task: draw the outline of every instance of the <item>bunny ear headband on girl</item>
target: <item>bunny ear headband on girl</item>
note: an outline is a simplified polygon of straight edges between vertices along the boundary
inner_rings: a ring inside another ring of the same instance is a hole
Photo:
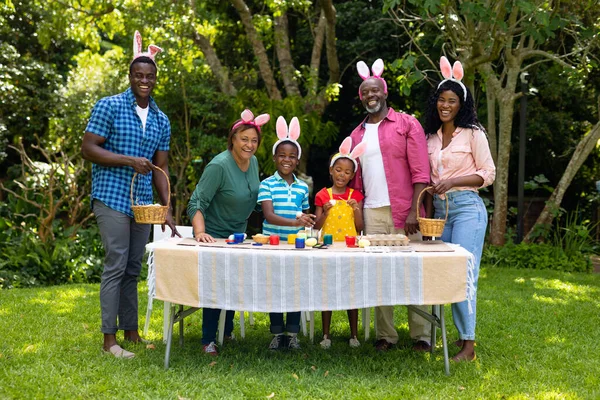
[[[136,59],[140,57],[146,57],[150,58],[153,62],[156,67],[155,55],[163,51],[160,47],[153,45],[149,45],[147,52],[142,52],[142,37],[140,33],[136,30],[134,35],[133,46],[133,52],[134,56],[131,63]]]
[[[448,59],[443,55],[440,60],[440,68],[442,75],[445,79],[439,83],[438,88],[447,81],[451,81],[455,82],[460,85],[463,90],[463,101],[466,101],[467,91],[465,86],[462,81],[463,76],[464,78],[464,73],[462,65],[460,61],[456,61],[452,67]]]
[[[270,119],[270,115],[265,113],[260,115],[255,118],[253,114],[249,109],[245,109],[241,114],[241,120],[234,124],[232,130],[243,124],[252,125],[256,127],[259,132],[261,130],[261,126],[267,123]]]
[[[298,149],[298,159],[302,158],[301,157],[301,147],[297,140],[300,135],[300,128],[299,121],[297,117],[293,117],[290,122],[289,130],[285,119],[283,116],[279,116],[276,123],[276,130],[277,136],[279,140],[274,144],[272,151],[274,156],[277,146],[283,142],[289,142],[295,145]]]
[[[331,168],[339,158],[346,158],[350,160],[354,163],[355,171],[357,170],[357,163],[356,159],[364,153],[368,144],[364,141],[360,143],[350,152],[352,145],[352,141],[351,137],[346,137],[342,143],[339,148],[339,153],[335,154],[332,158],[330,165]]]
[[[362,81],[372,78],[378,79],[382,81],[384,86],[384,93],[388,94],[387,88],[387,84],[385,80],[381,76],[383,72],[384,68],[384,64],[382,59],[377,59],[373,64],[371,69],[372,75],[366,63],[360,60],[357,64],[357,69],[359,76],[364,80]],[[362,101],[362,94],[359,88],[359,97]]]

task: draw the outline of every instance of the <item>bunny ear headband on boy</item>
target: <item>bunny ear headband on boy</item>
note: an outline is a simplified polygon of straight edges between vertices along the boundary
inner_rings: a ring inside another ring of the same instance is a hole
[[[134,57],[133,55],[132,63],[136,59],[140,57],[148,57],[153,61],[156,67],[155,55],[163,51],[160,47],[153,45],[149,45],[147,52],[142,52],[142,37],[140,33],[136,30],[134,35],[133,46],[133,51]]]
[[[342,143],[339,148],[339,153],[335,154],[332,158],[330,165],[332,168],[336,161],[341,158],[345,158],[349,159],[354,163],[355,171],[357,170],[357,163],[356,159],[360,156],[365,152],[368,143],[364,141],[360,143],[350,152],[352,145],[352,141],[351,137],[346,137]]]
[[[261,126],[267,123],[270,119],[270,115],[265,113],[260,115],[255,118],[253,114],[249,109],[245,109],[241,114],[241,120],[234,124],[232,130],[243,124],[252,125],[256,127],[259,132],[261,130]]]
[[[373,64],[370,72],[366,63],[360,60],[357,64],[357,69],[359,76],[364,80],[362,81],[372,78],[378,79],[382,81],[384,86],[384,93],[388,94],[387,88],[387,84],[385,80],[381,76],[383,72],[384,68],[384,64],[382,59],[377,59]],[[359,97],[362,101],[362,94],[359,88]],[[372,70],[372,76],[371,74]]]
[[[293,117],[290,122],[289,129],[288,128],[286,120],[283,116],[279,116],[276,123],[276,130],[277,136],[279,140],[273,145],[273,156],[275,153],[277,146],[283,142],[289,142],[295,145],[298,149],[298,159],[302,158],[301,157],[301,147],[297,140],[300,135],[300,128],[299,121],[297,117]]]
[[[442,75],[445,79],[439,83],[438,88],[447,81],[451,81],[455,82],[460,85],[463,90],[463,101],[466,101],[467,91],[465,86],[462,81],[463,76],[464,78],[464,73],[462,65],[460,61],[456,61],[452,67],[448,59],[443,55],[440,60],[440,68]]]

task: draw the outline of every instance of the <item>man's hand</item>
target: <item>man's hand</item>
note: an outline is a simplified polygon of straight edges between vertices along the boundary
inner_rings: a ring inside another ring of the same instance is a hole
[[[418,222],[416,216],[416,211],[411,210],[408,215],[406,220],[404,229],[407,235],[416,234],[418,231]]]
[[[165,223],[161,225],[162,231],[163,232],[165,232],[166,227],[164,226],[166,225],[170,227],[172,231],[171,236],[171,237],[175,237],[176,236],[181,237],[181,235],[178,231],[173,219],[171,210],[169,210],[167,214]]]
[[[144,174],[144,175],[148,173],[154,169],[154,165],[151,161],[146,158],[142,157],[132,157],[131,160],[131,167],[139,174]]]

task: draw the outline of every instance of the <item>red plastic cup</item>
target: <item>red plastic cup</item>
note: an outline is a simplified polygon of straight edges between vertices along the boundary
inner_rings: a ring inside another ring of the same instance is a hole
[[[279,245],[280,243],[280,236],[278,235],[270,235],[269,240],[270,245]]]
[[[356,236],[354,236],[346,235],[345,238],[346,246],[349,247],[356,247]]]

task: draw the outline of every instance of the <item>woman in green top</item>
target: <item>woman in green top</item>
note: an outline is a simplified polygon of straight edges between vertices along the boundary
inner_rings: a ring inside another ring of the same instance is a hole
[[[188,204],[187,211],[192,223],[195,239],[199,242],[215,242],[215,238],[226,238],[231,234],[245,232],[248,218],[256,206],[258,191],[260,184],[257,159],[254,155],[261,141],[260,127],[270,119],[268,114],[259,115],[256,119],[248,109],[242,113],[242,119],[235,122],[228,136],[228,149],[216,156],[206,167]],[[218,354],[215,342],[219,318],[221,309],[203,308],[202,342],[204,352],[213,355]],[[234,311],[228,309],[226,316],[224,336],[232,337]]]

